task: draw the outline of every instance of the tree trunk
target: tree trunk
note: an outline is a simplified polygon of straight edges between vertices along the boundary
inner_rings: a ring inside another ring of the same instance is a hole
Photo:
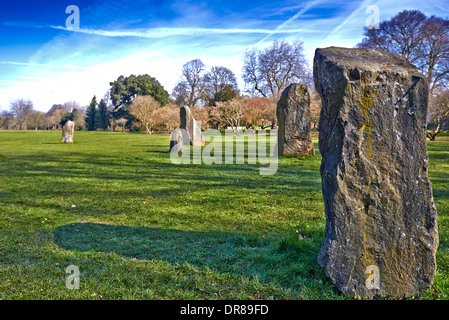
[[[431,132],[433,133],[428,133],[426,134],[427,138],[429,138],[430,141],[435,141],[437,136],[440,132]]]

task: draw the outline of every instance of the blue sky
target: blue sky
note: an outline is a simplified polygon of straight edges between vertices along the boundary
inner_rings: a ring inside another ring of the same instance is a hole
[[[337,46],[352,47],[361,40],[364,26],[370,14],[365,11],[370,4],[378,7],[381,20],[389,19],[402,10],[419,9],[427,15],[449,17],[449,0],[422,1],[402,0],[357,1],[347,0],[273,1],[220,1],[140,1],[109,0],[89,1],[82,0],[32,1],[15,0],[10,2],[3,1],[0,5],[0,110],[8,109],[11,101],[22,98],[32,100],[36,110],[46,111],[54,104],[74,100],[86,106],[94,94],[101,99],[109,89],[109,83],[121,75],[140,74],[149,74],[159,80],[170,94],[180,76],[182,64],[199,57],[209,68],[215,65],[225,66],[234,71],[242,88],[241,71],[244,50],[255,47],[262,48],[271,44],[273,40],[304,41],[304,53],[310,66],[316,47]],[[70,30],[66,29],[66,19],[70,16],[65,12],[68,5],[77,5],[80,10],[80,30]]]

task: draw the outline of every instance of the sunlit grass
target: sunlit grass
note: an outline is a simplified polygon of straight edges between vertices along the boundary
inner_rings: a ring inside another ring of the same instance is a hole
[[[306,157],[280,157],[277,174],[269,176],[259,175],[260,165],[197,165],[193,164],[175,165],[170,162],[169,136],[96,132],[75,132],[75,144],[61,144],[59,132],[0,132],[0,298],[7,299],[337,299],[343,298],[330,282],[316,261],[324,236],[325,221],[319,169],[321,158],[314,138],[317,155]],[[449,288],[447,215],[449,207],[449,141],[429,142],[430,170],[439,217],[440,247],[438,254],[438,272],[434,285],[424,298],[447,298]],[[81,273],[79,290],[67,290],[65,267],[77,264]]]

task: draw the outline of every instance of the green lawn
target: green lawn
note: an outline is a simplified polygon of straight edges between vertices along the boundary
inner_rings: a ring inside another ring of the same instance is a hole
[[[280,157],[277,174],[269,176],[259,175],[260,165],[175,165],[170,162],[169,135],[151,135],[98,132],[75,132],[75,144],[60,144],[60,132],[0,132],[0,299],[344,299],[327,278],[316,260],[324,235],[325,220],[319,169],[321,159],[314,139],[317,155],[304,158]],[[428,142],[430,158],[430,172],[439,219],[440,245],[438,253],[438,270],[434,286],[423,295],[424,299],[448,299],[449,291],[449,220],[449,141]],[[80,269],[80,290],[66,288],[66,268],[74,264]]]

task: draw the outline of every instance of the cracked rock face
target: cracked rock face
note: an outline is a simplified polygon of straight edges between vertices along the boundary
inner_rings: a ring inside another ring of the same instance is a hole
[[[310,98],[307,86],[303,84],[293,83],[286,88],[282,93],[277,105],[278,137],[278,145],[279,155],[285,154],[294,155],[315,155],[314,146],[311,139],[310,128]]]
[[[191,113],[190,108],[186,106],[180,107],[180,115],[181,123],[180,128],[184,129],[188,132],[190,139],[190,143],[194,146],[204,146],[205,142],[203,133],[201,132],[201,128],[200,124],[196,121]]]
[[[438,245],[437,214],[433,199],[431,183],[428,177],[428,159],[425,136],[428,95],[428,85],[425,79],[414,66],[401,56],[369,49],[330,48],[316,49],[313,67],[315,86],[321,97],[322,103],[319,126],[319,148],[322,155],[321,171],[323,196],[325,205],[326,222],[325,239],[317,260],[338,289],[347,295],[369,298],[376,296],[408,297],[418,294],[432,284],[436,269],[435,255]]]
[[[64,143],[73,143],[74,131],[75,124],[74,122],[69,120],[64,125],[62,129],[62,138],[61,142]]]

